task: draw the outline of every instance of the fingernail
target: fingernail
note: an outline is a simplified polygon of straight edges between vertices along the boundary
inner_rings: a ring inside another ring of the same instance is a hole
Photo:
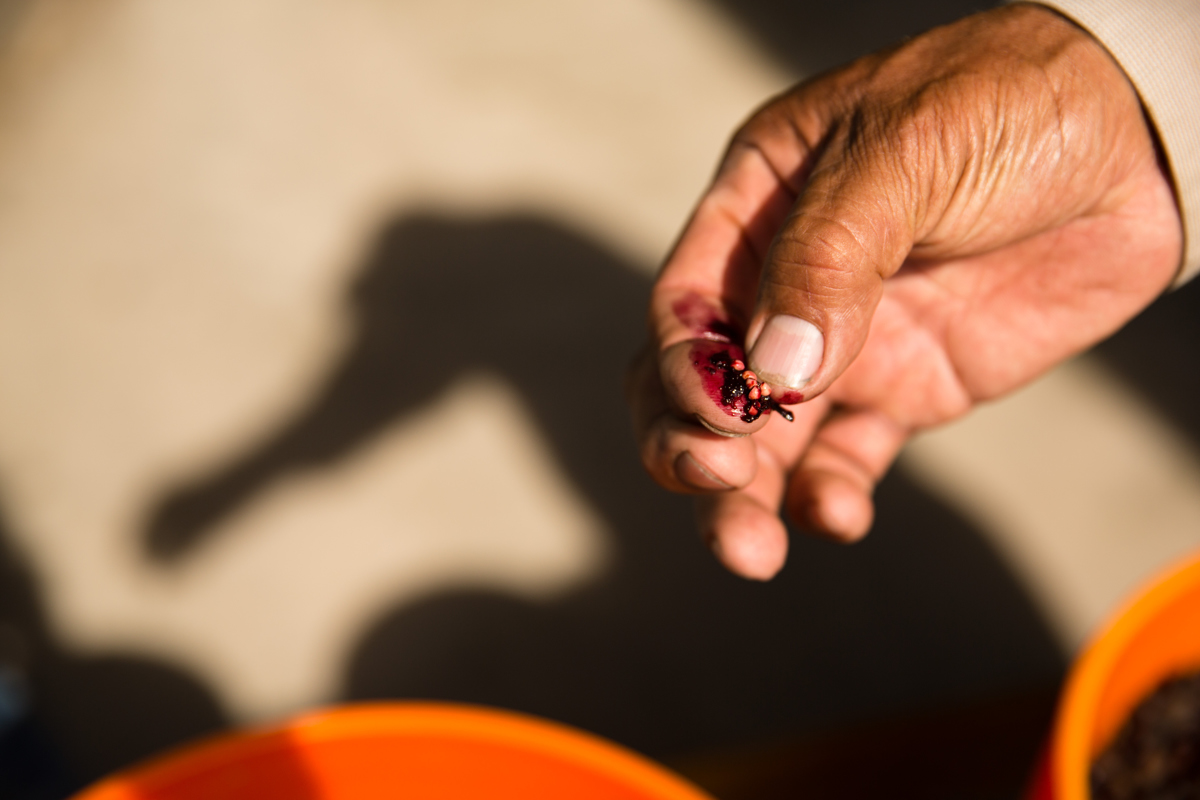
[[[824,342],[822,332],[810,322],[790,315],[775,315],[768,320],[748,357],[752,370],[773,385],[777,384],[795,389],[804,387],[819,367],[823,357]]]
[[[699,415],[694,417],[709,431],[727,438],[742,438],[749,435],[748,433],[730,431],[718,428]]]
[[[697,461],[688,451],[684,451],[677,458],[674,465],[676,474],[679,479],[691,487],[702,490],[725,490],[733,488],[732,486],[721,479]]]

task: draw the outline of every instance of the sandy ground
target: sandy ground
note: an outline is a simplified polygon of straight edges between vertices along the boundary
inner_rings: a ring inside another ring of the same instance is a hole
[[[783,50],[766,2],[744,11],[694,0],[443,2],[224,0],[187,4],[140,0],[9,3],[0,21],[0,525],[21,589],[6,629],[32,676],[36,699],[86,771],[107,768],[193,732],[363,696],[435,696],[507,705],[559,717],[659,755],[1055,679],[1064,662],[1128,590],[1200,542],[1200,450],[1194,413],[1196,354],[1177,353],[1197,306],[1194,287],[1125,339],[910,447],[881,495],[878,540],[849,550],[803,541],[776,585],[756,588],[722,576],[690,534],[686,504],[660,494],[641,477],[620,409],[619,370],[638,341],[647,282],[705,181],[730,130],[760,101],[816,68],[958,12],[949,5],[892,19],[878,4],[850,3],[841,13],[875,14],[856,38],[828,8],[780,22],[805,32]],[[142,718],[126,745],[102,741],[97,714]]]

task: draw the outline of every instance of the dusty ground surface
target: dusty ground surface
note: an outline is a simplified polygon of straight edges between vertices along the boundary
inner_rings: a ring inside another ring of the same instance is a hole
[[[89,777],[193,734],[345,699],[434,696],[516,707],[579,725],[660,757],[819,729],[827,724],[1054,682],[1070,655],[1124,593],[1200,541],[1199,298],[1196,286],[1173,295],[1113,342],[965,421],[916,441],[879,493],[879,524],[867,543],[850,549],[798,540],[786,572],[770,586],[748,585],[721,573],[691,534],[688,504],[657,492],[637,466],[619,394],[619,374],[638,341],[648,282],[736,123],[766,97],[808,73],[970,9],[964,5],[707,3],[694,0],[443,2],[222,0],[202,3],[43,0],[6,4],[0,22],[0,534],[6,558],[0,653],[27,674],[37,715],[78,775]]]

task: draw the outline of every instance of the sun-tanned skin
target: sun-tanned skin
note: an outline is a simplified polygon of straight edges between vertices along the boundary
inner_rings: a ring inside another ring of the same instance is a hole
[[[698,494],[701,530],[727,568],[749,578],[768,579],[782,567],[788,547],[780,510],[804,528],[847,542],[862,537],[872,524],[872,490],[913,432],[954,419],[979,402],[1009,392],[1117,330],[1169,286],[1181,260],[1182,229],[1172,190],[1135,92],[1116,63],[1090,35],[1053,12],[1035,5],[1011,5],[963,19],[804,83],[765,105],[736,133],[719,170],[658,277],[651,300],[648,344],[630,372],[629,396],[644,465],[664,488]],[[794,404],[792,425],[772,412],[745,423],[714,402],[691,355],[696,341],[714,341],[714,331],[745,347],[749,367],[772,385],[775,400]],[[809,356],[790,355],[792,370],[773,371],[789,330],[806,331]],[[809,379],[780,382],[778,376],[808,374]]]

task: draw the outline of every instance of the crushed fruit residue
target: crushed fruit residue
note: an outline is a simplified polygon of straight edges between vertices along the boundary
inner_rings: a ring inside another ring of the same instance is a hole
[[[710,376],[722,378],[719,390],[720,401],[730,414],[739,417],[743,422],[750,423],[759,418],[762,414],[774,411],[791,423],[794,419],[794,415],[772,398],[772,386],[759,380],[756,374],[747,368],[743,360],[736,358],[726,349],[708,355],[707,364],[696,364]]]

